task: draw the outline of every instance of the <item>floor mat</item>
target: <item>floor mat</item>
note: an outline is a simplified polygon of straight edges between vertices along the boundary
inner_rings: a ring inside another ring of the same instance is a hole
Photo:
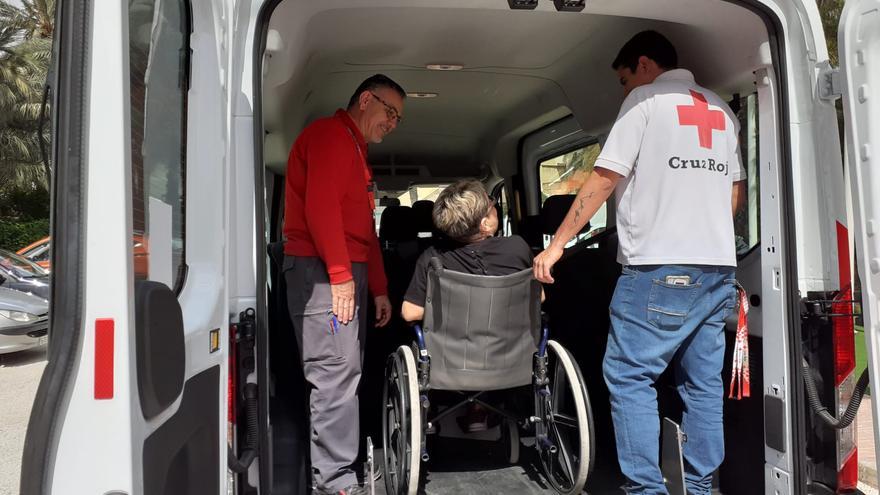
[[[543,476],[537,456],[532,448],[521,446],[521,458],[519,463],[511,465],[506,462],[506,453],[499,442],[433,437],[429,439],[430,460],[421,467],[420,493],[427,495],[449,495],[516,494],[531,495],[556,493]],[[601,460],[588,479],[584,494],[613,495],[623,494],[619,487],[623,481],[616,469],[604,468]],[[375,483],[375,495],[386,495],[384,476]],[[378,469],[382,468],[382,451],[377,448],[374,458]]]

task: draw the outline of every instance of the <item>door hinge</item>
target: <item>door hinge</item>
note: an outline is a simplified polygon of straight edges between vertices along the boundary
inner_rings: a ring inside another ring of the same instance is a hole
[[[819,66],[818,84],[817,85],[819,98],[828,101],[834,101],[842,96],[842,84],[840,68],[831,66],[830,61],[823,61]]]
[[[801,300],[801,318],[816,318],[825,319],[835,317],[853,317],[858,316],[854,311],[853,304],[859,302],[860,298],[853,298],[849,292],[843,291],[838,291],[816,292],[810,291],[807,296]]]

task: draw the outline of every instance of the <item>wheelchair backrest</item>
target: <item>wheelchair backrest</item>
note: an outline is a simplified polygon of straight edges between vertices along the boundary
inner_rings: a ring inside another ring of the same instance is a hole
[[[540,339],[540,300],[541,286],[533,277],[531,269],[504,276],[482,276],[452,271],[442,267],[439,259],[433,258],[429,269],[423,329],[427,348],[431,357],[430,383],[433,389],[478,391],[501,389],[530,384],[533,357]]]

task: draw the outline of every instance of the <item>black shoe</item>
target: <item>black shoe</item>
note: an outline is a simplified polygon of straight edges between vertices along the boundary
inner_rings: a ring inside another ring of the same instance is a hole
[[[337,491],[331,491],[321,490],[316,488],[312,490],[312,495],[368,495],[369,492],[367,488],[360,485],[356,484]]]

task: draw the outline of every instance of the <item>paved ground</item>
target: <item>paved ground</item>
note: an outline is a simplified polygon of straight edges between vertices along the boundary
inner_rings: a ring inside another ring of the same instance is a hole
[[[21,458],[24,438],[33,400],[41,375],[46,363],[46,353],[44,347],[6,355],[0,355],[0,495],[18,495]]]
[[[0,356],[0,495],[18,495],[21,455],[25,433],[33,399],[46,361],[45,347],[8,355]],[[865,399],[860,408],[857,419],[859,455],[859,489],[866,495],[877,495],[877,482],[871,402]],[[497,467],[481,474],[480,478],[497,482],[493,477],[529,478],[528,470],[513,468],[499,469]],[[445,476],[441,469],[433,473],[432,477],[438,482]]]
[[[875,495],[878,493],[877,486],[876,460],[875,443],[872,416],[872,405],[870,396],[866,396],[860,405],[856,420],[859,470],[860,490],[867,495]]]

